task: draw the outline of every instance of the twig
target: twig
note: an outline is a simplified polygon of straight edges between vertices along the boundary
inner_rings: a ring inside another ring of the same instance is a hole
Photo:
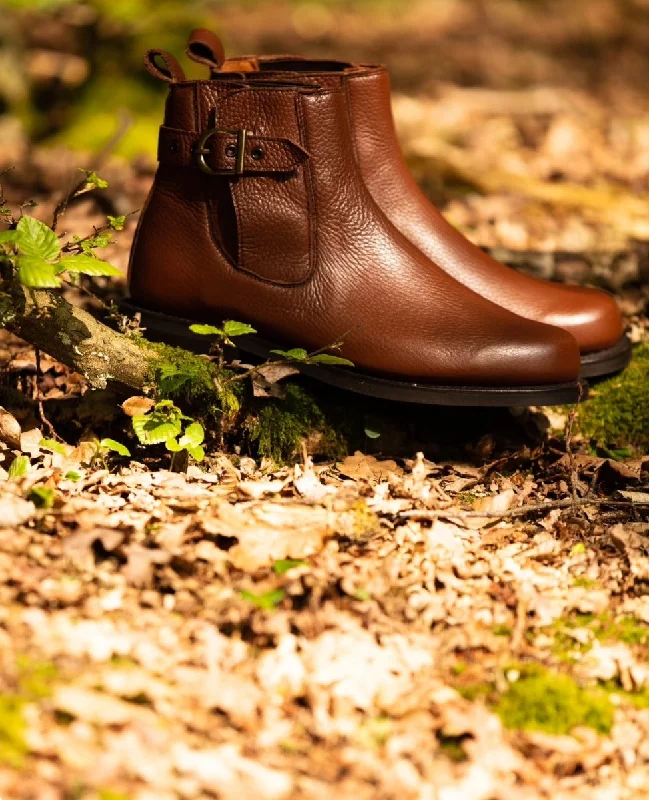
[[[110,223],[107,223],[98,227],[93,226],[93,233],[89,234],[84,237],[80,238],[76,241],[68,242],[60,248],[64,252],[82,251],[82,243],[91,240],[102,233],[113,229]],[[125,219],[138,213],[141,209],[137,209],[124,215]]]
[[[127,112],[121,111],[118,127],[113,135],[100,151],[96,154],[92,160],[88,171],[98,171],[105,161],[110,155],[125,135],[132,123],[132,116]],[[85,176],[63,197],[54,210],[51,228],[55,232],[60,217],[65,213],[70,202],[83,191],[87,183],[87,176]]]
[[[272,360],[268,360],[261,364],[252,367],[244,372],[227,379],[224,383],[224,385],[244,380],[255,375],[261,370],[270,366],[283,365],[293,365],[297,366],[301,364],[309,365],[311,359],[319,355],[326,353],[331,350],[339,350],[344,343],[344,338],[357,328],[352,328],[334,343],[323,347],[318,350],[309,353],[305,359],[287,358]]]
[[[571,498],[535,504],[530,504],[500,512],[476,511],[456,511],[452,509],[422,510],[401,511],[399,517],[408,519],[431,520],[442,518],[457,519],[485,518],[490,519],[506,519],[520,517],[535,513],[541,513],[550,510],[583,507],[591,505],[598,506],[630,507],[641,506],[649,506],[649,502],[618,501],[607,499],[586,497],[575,500]]]
[[[579,396],[576,404],[572,407],[568,416],[568,420],[566,428],[566,450],[569,462],[570,478],[570,484],[572,499],[575,504],[579,500],[577,491],[578,485],[578,473],[575,461],[575,457],[572,447],[572,443],[574,428],[578,406],[582,399],[583,393],[583,386],[580,381],[579,386]]]
[[[520,649],[523,642],[527,625],[527,617],[528,609],[526,600],[519,596],[516,609],[516,621],[510,642],[510,648],[512,652],[516,654]]]
[[[40,388],[40,382],[42,377],[41,358],[41,352],[39,348],[34,348],[36,367],[36,371],[34,387],[33,398],[37,404],[39,414],[41,421],[48,429],[53,438],[62,442],[64,441],[57,433],[53,425],[47,417],[45,413],[42,394]]]

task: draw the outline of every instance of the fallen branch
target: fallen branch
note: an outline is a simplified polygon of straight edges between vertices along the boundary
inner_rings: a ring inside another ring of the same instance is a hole
[[[136,344],[132,339],[115,331],[97,320],[87,312],[70,304],[61,295],[45,290],[31,291],[15,284],[12,295],[0,308],[0,325],[85,377],[93,388],[124,387],[140,390],[144,387],[153,362],[159,357],[157,352],[144,342]]]
[[[499,512],[477,511],[458,511],[453,509],[421,510],[404,511],[399,514],[399,518],[421,520],[433,520],[442,518],[451,519],[507,519],[521,517],[536,513],[541,513],[557,509],[576,509],[588,506],[605,506],[624,507],[649,506],[649,502],[618,501],[607,499],[587,497],[575,500],[571,498],[534,504],[529,504],[505,511]]]

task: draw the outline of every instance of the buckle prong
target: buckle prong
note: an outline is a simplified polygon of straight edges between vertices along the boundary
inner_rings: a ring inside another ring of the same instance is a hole
[[[220,129],[214,128],[208,130],[201,136],[197,145],[196,152],[199,168],[207,174],[214,176],[225,176],[240,175],[244,172],[245,156],[245,151],[248,132],[244,129]],[[205,156],[210,154],[210,150],[206,145],[210,138],[217,134],[225,134],[236,135],[237,139],[236,144],[237,149],[234,164],[232,169],[220,170],[215,170],[210,167],[205,160]]]

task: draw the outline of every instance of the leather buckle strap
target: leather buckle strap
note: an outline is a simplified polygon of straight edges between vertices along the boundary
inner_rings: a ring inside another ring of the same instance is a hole
[[[159,132],[158,161],[163,164],[196,168],[211,176],[237,177],[248,174],[271,173],[292,173],[310,156],[300,145],[288,139],[262,136],[251,133],[244,129],[227,129],[211,128],[200,134],[162,126]]]
[[[219,129],[213,128],[206,131],[201,137],[198,142],[195,152],[197,156],[199,168],[204,172],[210,175],[240,175],[244,172],[246,149],[246,142],[248,134],[245,129]],[[236,145],[228,145],[233,162],[232,168],[228,169],[218,170],[212,169],[205,160],[205,156],[211,155],[211,149],[206,146],[211,137],[219,134],[227,134],[236,135]],[[236,152],[231,149],[236,147]]]

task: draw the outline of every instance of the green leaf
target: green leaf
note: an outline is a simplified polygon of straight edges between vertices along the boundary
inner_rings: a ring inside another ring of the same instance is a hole
[[[179,443],[175,437],[170,437],[165,443],[166,449],[170,452],[175,453],[179,452],[184,449]]]
[[[10,230],[0,231],[0,245],[7,244],[15,244],[20,237],[20,233],[16,229]]]
[[[194,324],[190,326],[190,330],[194,333],[199,335],[216,336],[223,337],[226,335],[224,330],[214,326],[202,324]]]
[[[199,463],[203,461],[205,457],[205,451],[202,445],[196,446],[186,446],[187,452]]]
[[[109,232],[104,232],[83,241],[80,236],[73,236],[73,242],[79,245],[84,253],[88,255],[91,255],[94,248],[106,248],[111,242],[111,236]]]
[[[308,355],[307,351],[301,348],[296,348],[288,351],[280,350],[271,350],[271,353],[282,356],[283,358],[291,360],[304,361],[307,359]]]
[[[231,338],[248,334],[253,334],[257,332],[253,327],[247,324],[230,320],[224,323],[223,327],[223,331],[228,338]]]
[[[364,432],[367,437],[374,440],[380,438],[382,434],[382,421],[371,415],[366,415],[364,419]]]
[[[187,427],[183,435],[179,441],[180,445],[184,447],[197,447],[203,443],[204,439],[204,428],[198,423],[194,422]]]
[[[37,508],[44,509],[50,509],[54,504],[55,496],[55,492],[53,488],[43,487],[34,487],[29,494],[29,498]]]
[[[125,223],[126,217],[125,215],[115,216],[108,215],[107,217],[110,227],[114,230],[119,231],[123,230]]]
[[[196,376],[189,371],[183,371],[173,364],[167,363],[158,368],[156,372],[156,381],[161,395],[168,395],[176,391],[186,383]]]
[[[153,414],[148,415],[140,415],[132,418],[132,426],[135,433],[141,443],[147,445],[159,444],[176,437],[181,433],[181,429],[180,422],[163,420],[159,415]]]
[[[54,231],[45,224],[32,217],[24,216],[18,221],[16,229],[19,235],[17,243],[21,253],[27,256],[32,256],[47,260],[54,260],[60,254],[60,243]]]
[[[273,568],[274,572],[279,575],[283,575],[292,569],[301,566],[308,566],[307,562],[301,560],[285,559],[275,561]]]
[[[17,478],[25,476],[28,473],[30,465],[30,460],[28,456],[18,456],[13,461],[9,468],[8,473],[9,478]]]
[[[246,590],[241,590],[240,595],[243,599],[264,610],[274,610],[281,602],[284,598],[286,593],[283,589],[275,589],[260,595],[255,594]]]
[[[64,479],[74,482],[78,481],[82,478],[82,474],[75,470],[70,470],[64,474]]]
[[[122,276],[122,271],[107,262],[86,254],[79,254],[77,255],[65,256],[56,264],[56,271],[59,273],[64,271],[76,273],[80,273],[91,276]]]
[[[87,186],[100,189],[106,189],[109,185],[107,181],[99,177],[95,171],[81,170],[86,172],[87,178],[86,177]]]
[[[63,456],[67,456],[67,450],[65,446],[61,443],[53,439],[49,439],[43,438],[39,443],[39,447],[46,449]]]
[[[16,261],[18,269],[18,279],[24,286],[37,289],[54,288],[58,288],[61,282],[55,272],[55,267],[40,257],[27,255],[20,255]]]
[[[131,454],[127,447],[117,441],[110,438],[105,438],[100,441],[100,447],[104,449],[118,454],[125,457],[130,457]]]
[[[327,354],[318,354],[309,359],[310,363],[328,365],[347,366],[354,367],[354,363],[347,359],[335,355]]]

